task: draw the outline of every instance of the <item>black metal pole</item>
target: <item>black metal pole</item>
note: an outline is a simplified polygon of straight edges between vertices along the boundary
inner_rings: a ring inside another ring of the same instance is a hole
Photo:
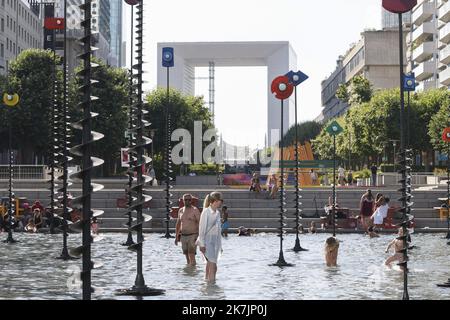
[[[410,108],[411,110],[410,101],[410,91],[407,91],[407,109],[406,126],[407,133],[406,136],[406,144],[407,148],[410,148],[410,121],[411,123],[410,115]]]
[[[292,264],[287,263],[284,258],[283,251],[283,237],[285,224],[284,223],[284,215],[286,211],[284,207],[285,203],[284,178],[284,157],[283,153],[284,145],[284,126],[283,122],[284,116],[284,100],[281,100],[281,123],[280,130],[281,128],[280,151],[280,217],[279,222],[280,224],[279,228],[280,246],[279,257],[277,262],[272,266],[277,266],[281,267],[286,266],[292,266]]]
[[[405,146],[405,142],[404,111],[405,107],[404,98],[404,88],[403,84],[404,80],[403,55],[403,37],[402,14],[398,13],[399,23],[399,44],[400,66],[400,131],[400,146],[402,157],[401,173],[402,177],[401,181],[402,183],[402,195],[401,199],[402,203],[403,221],[402,225],[403,233],[402,239],[404,248],[403,251],[403,262],[399,264],[403,267],[404,280],[403,293],[403,300],[409,300],[408,288],[407,261],[408,257],[407,250],[408,252],[407,231],[407,212],[408,208],[407,191],[407,152]]]
[[[52,38],[53,56],[53,105],[51,109],[50,116],[50,168],[51,172],[50,185],[50,203],[49,207],[50,213],[50,233],[54,233],[54,206],[55,198],[54,200],[55,192],[55,153],[57,146],[55,139],[56,133],[55,124],[55,117],[57,105],[57,95],[56,56],[56,30],[53,30]]]
[[[62,252],[59,258],[64,260],[68,260],[72,258],[69,254],[67,245],[68,229],[68,220],[70,220],[70,211],[68,207],[68,163],[69,159],[68,152],[68,138],[67,121],[68,116],[67,112],[68,104],[68,81],[67,58],[67,0],[64,0],[64,42],[63,73],[63,114],[62,125],[63,151],[62,149],[63,159],[62,167],[63,165],[62,189],[63,197],[62,201],[63,209],[62,223],[63,239],[63,247]]]
[[[450,239],[450,143],[447,143],[447,219],[448,231],[446,237],[446,239]]]
[[[9,191],[9,202],[8,213],[9,221],[8,236],[5,242],[8,243],[14,243],[18,242],[13,238],[12,232],[13,224],[13,217],[15,212],[13,204],[13,194],[12,190],[13,174],[12,161],[13,163],[12,140],[11,117],[11,110],[8,110],[8,147],[9,145],[8,152],[8,165],[9,181],[8,185]]]
[[[127,203],[128,213],[127,211],[128,221],[127,225],[128,227],[128,233],[126,242],[121,245],[130,246],[134,243],[132,235],[130,228],[132,224],[132,210],[130,209],[132,205],[133,199],[132,187],[133,183],[133,176],[134,172],[133,170],[134,164],[133,157],[133,153],[130,149],[134,147],[133,138],[133,106],[134,102],[133,77],[133,36],[134,36],[133,32],[134,22],[133,24],[134,14],[134,6],[131,6],[131,24],[130,28],[131,32],[130,57],[130,78],[129,101],[129,122],[128,149],[129,165],[128,178]]]
[[[333,181],[332,198],[333,196],[332,203],[332,213],[333,233],[333,237],[337,236],[336,235],[336,215],[335,217],[336,212],[335,207],[336,209],[336,136],[337,135],[333,134]]]
[[[166,97],[166,142],[165,159],[166,181],[166,217],[165,221],[166,225],[166,232],[164,236],[166,239],[173,238],[170,233],[169,227],[171,206],[171,195],[170,191],[171,187],[170,183],[171,177],[171,125],[170,106],[169,71],[169,67],[167,67],[167,74]]]
[[[301,247],[300,242],[299,236],[300,218],[300,205],[299,198],[300,200],[299,175],[299,154],[298,149],[299,145],[298,126],[298,120],[297,97],[297,86],[294,87],[295,99],[295,159],[296,163],[295,172],[295,210],[296,236],[295,245],[292,251],[296,252],[307,251],[307,250]]]
[[[150,216],[145,217],[143,214],[143,205],[152,199],[150,196],[144,195],[143,190],[146,181],[142,169],[145,165],[148,157],[144,157],[144,149],[151,140],[143,135],[144,129],[148,124],[143,118],[143,102],[142,98],[143,94],[143,0],[137,2],[136,19],[137,23],[136,28],[137,38],[136,63],[132,68],[136,69],[136,74],[132,76],[137,80],[134,86],[136,92],[136,99],[134,99],[136,127],[136,144],[132,151],[136,156],[134,168],[137,172],[137,183],[132,189],[137,200],[129,210],[135,210],[137,214],[136,224],[130,226],[129,231],[137,231],[136,244],[129,245],[128,249],[137,252],[137,269],[134,287],[128,289],[121,289],[116,291],[116,295],[149,296],[164,294],[164,290],[150,288],[146,286],[143,272],[143,244],[144,240],[143,233],[143,226],[144,222],[149,221]]]
[[[83,197],[82,202],[82,245],[83,249],[82,262],[82,292],[83,300],[91,300],[91,271],[92,267],[91,258],[91,171],[92,164],[91,157],[92,150],[91,139],[92,116],[91,115],[91,78],[92,74],[91,65],[91,0],[84,0],[84,20],[82,24],[84,28],[83,66],[84,72],[82,94],[83,92],[83,113],[82,142],[84,149],[82,160],[82,170],[84,171],[82,183],[82,193]]]

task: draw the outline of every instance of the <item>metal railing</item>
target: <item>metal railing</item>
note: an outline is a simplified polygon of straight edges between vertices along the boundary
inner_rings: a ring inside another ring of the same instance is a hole
[[[42,180],[46,179],[47,173],[47,166],[41,165],[13,165],[13,180]],[[0,180],[8,180],[9,178],[8,169],[8,165],[0,165]]]

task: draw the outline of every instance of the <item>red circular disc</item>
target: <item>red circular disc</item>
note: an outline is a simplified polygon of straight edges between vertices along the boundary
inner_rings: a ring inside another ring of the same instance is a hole
[[[289,78],[286,76],[279,76],[272,81],[271,88],[271,92],[274,93],[276,98],[282,100],[289,98],[292,94],[294,89],[294,86],[289,82]]]
[[[134,5],[138,4],[139,0],[125,0],[126,3],[130,5]]]
[[[417,0],[382,0],[382,5],[384,9],[393,13],[404,13],[409,11],[413,9],[413,7],[417,5]]]
[[[448,127],[444,129],[442,136],[443,141],[449,143],[450,143],[450,127]]]

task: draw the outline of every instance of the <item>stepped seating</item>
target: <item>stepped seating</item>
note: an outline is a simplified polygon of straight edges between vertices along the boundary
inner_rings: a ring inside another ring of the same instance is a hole
[[[229,221],[231,230],[242,225],[249,228],[255,228],[260,231],[276,230],[279,223],[279,199],[266,199],[266,193],[251,193],[243,189],[232,189],[223,187],[219,188],[223,195],[225,200],[224,204],[228,206],[230,215]],[[115,182],[92,196],[92,208],[104,210],[105,214],[99,220],[100,229],[104,231],[126,231],[124,225],[128,219],[124,216],[126,209],[117,207],[117,199],[125,197],[125,180],[120,183]],[[425,231],[446,229],[446,220],[441,222],[439,214],[434,208],[442,204],[438,199],[447,195],[447,189],[438,189],[425,191],[413,191],[414,203],[412,214],[415,216],[416,230]],[[330,195],[330,188],[314,188],[301,191],[301,213],[303,218],[300,222],[306,229],[313,220],[320,227],[320,216],[324,215],[324,207]],[[164,221],[166,217],[165,204],[165,193],[162,187],[153,187],[146,190],[153,198],[148,207],[144,209],[144,213],[152,215],[153,219],[144,224],[144,230],[148,231],[157,232],[165,229]],[[358,215],[359,200],[364,190],[356,189],[338,189],[338,200],[341,206],[349,208],[351,214]],[[294,189],[288,189],[286,196],[287,231],[292,232],[295,224]],[[49,198],[49,191],[42,189],[25,188],[22,192],[19,188],[15,191],[18,196],[27,197],[32,203],[36,198],[44,202]],[[212,190],[196,188],[188,189],[184,187],[172,189],[174,202],[187,192],[198,198],[201,206],[204,196]],[[374,194],[381,192],[396,200],[401,195],[395,190],[383,188],[372,190]],[[0,189],[0,196],[7,196],[7,189]],[[81,193],[75,187],[71,193],[75,196]],[[175,224],[175,220],[170,220],[170,226],[173,230]],[[392,201],[393,206],[399,204]]]

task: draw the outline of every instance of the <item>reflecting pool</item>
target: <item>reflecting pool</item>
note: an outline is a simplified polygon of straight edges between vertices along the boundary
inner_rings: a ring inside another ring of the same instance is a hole
[[[165,295],[143,299],[197,300],[202,299],[234,299],[290,300],[305,299],[401,299],[403,290],[403,274],[400,270],[386,268],[383,264],[388,255],[384,251],[394,235],[385,235],[372,239],[359,234],[349,234],[337,235],[340,242],[338,268],[326,268],[324,261],[324,243],[329,234],[301,235],[301,245],[310,251],[298,253],[290,251],[295,242],[295,235],[288,234],[283,242],[285,260],[296,266],[283,268],[268,266],[278,260],[279,248],[279,238],[273,234],[259,234],[249,237],[239,237],[233,233],[223,240],[223,255],[218,265],[217,282],[213,285],[207,285],[204,280],[204,263],[198,254],[196,268],[187,267],[180,246],[175,246],[173,239],[162,238],[160,234],[146,234],[144,246],[144,275],[146,283],[149,287],[167,290]],[[28,234],[15,234],[18,244],[0,244],[0,299],[81,299],[79,276],[82,260],[64,261],[55,259],[62,250],[62,235]],[[409,294],[411,299],[450,299],[450,289],[440,288],[435,284],[446,282],[450,275],[450,247],[442,234],[412,234],[413,244],[418,247],[410,252]],[[136,299],[132,297],[114,296],[114,290],[131,287],[134,283],[136,268],[136,254],[119,245],[126,240],[126,234],[102,234],[103,239],[93,244],[93,260],[102,264],[101,268],[93,270],[92,283],[95,288],[93,299]],[[70,248],[81,244],[81,235],[71,234],[68,239]],[[0,235],[6,239],[6,233]]]

